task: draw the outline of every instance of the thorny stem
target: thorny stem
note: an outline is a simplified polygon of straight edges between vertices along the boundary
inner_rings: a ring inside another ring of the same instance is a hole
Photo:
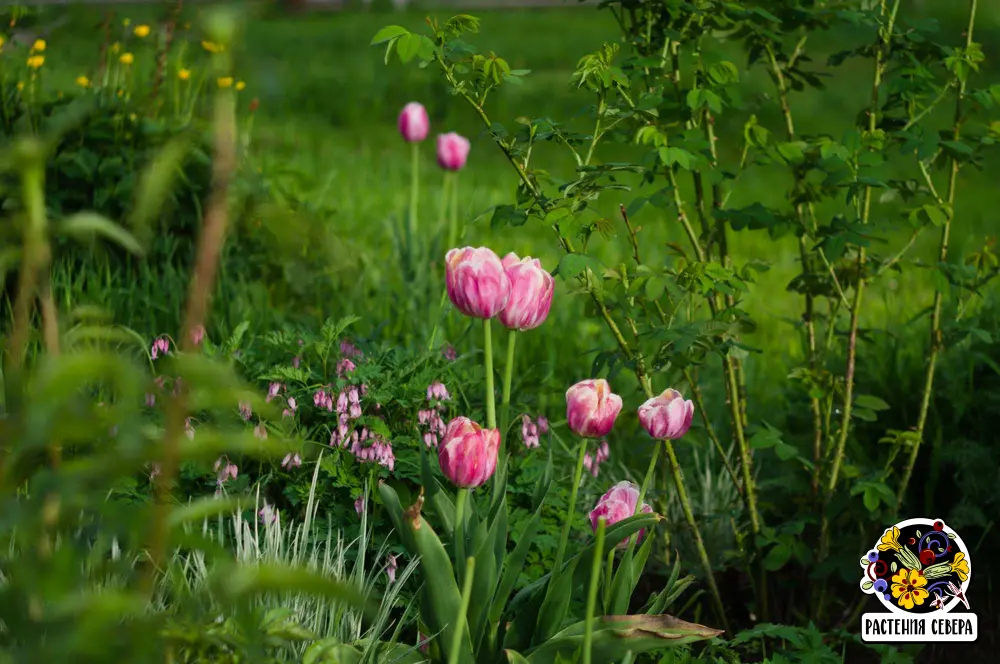
[[[936,367],[936,362],[942,346],[941,320],[943,295],[941,290],[936,290],[934,298],[931,322],[931,347],[916,429],[916,437],[905,466],[897,495],[896,511],[900,510],[918,456],[924,433],[930,406]],[[954,206],[958,173],[960,169],[960,162],[953,157],[949,174],[946,209],[948,214],[942,230],[938,261],[943,264],[947,259],[951,226],[954,216]],[[953,131],[953,140],[958,141],[961,135],[962,125],[962,110],[966,87],[966,79],[958,80]],[[972,46],[978,0],[970,0],[970,10],[969,21],[966,33],[966,50]]]
[[[793,141],[795,137],[795,127],[784,72],[779,64],[770,40],[765,44],[785,123],[788,140]],[[814,495],[818,495],[819,489],[823,439],[824,433],[819,397],[810,395],[810,405],[813,421],[813,467],[811,487]],[[818,363],[814,314],[814,298],[811,292],[806,292],[803,319],[806,327],[807,347],[807,359],[811,375],[816,376]],[[804,275],[812,272],[811,265],[808,254],[805,218],[802,202],[795,205],[796,218],[802,230],[799,240],[800,259]],[[795,49],[796,57],[804,47],[806,36],[802,36]],[[795,168],[795,187],[798,188],[801,178],[799,170]]]
[[[866,256],[865,247],[861,246],[858,250],[857,267],[858,273],[854,296],[850,311],[850,328],[848,340],[847,363],[845,374],[845,389],[843,411],[831,469],[827,484],[821,519],[819,561],[825,560],[828,552],[829,534],[829,520],[826,509],[838,482],[840,469],[843,463],[847,439],[849,435],[852,412],[857,343],[857,334],[862,300],[865,287],[864,269]],[[878,98],[900,0],[895,0],[888,21],[885,32],[879,31],[879,43],[875,55],[875,63],[870,106],[868,112],[868,132],[873,133],[877,128]],[[866,186],[861,217],[861,224],[868,224],[871,207],[872,191],[870,186]],[[881,14],[885,17],[887,0],[881,0]]]
[[[229,189],[236,163],[236,141],[235,98],[232,89],[219,89],[215,97],[213,123],[215,136],[212,169],[212,188],[205,211],[194,269],[188,292],[187,306],[179,342],[183,352],[189,352],[195,349],[193,331],[204,324],[228,225],[228,207]],[[169,530],[167,519],[170,509],[170,494],[179,463],[179,443],[182,435],[187,407],[187,393],[182,389],[179,394],[166,403],[166,424],[160,470],[155,487],[155,504],[149,553],[150,561],[144,581],[144,589],[147,594],[152,593],[154,581],[165,557]],[[220,71],[229,71],[229,61],[225,54],[217,54],[215,58],[225,58],[219,63]]]

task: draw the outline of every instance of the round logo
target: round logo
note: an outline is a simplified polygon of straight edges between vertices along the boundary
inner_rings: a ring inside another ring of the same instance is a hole
[[[926,614],[936,612],[949,612],[959,606],[970,607],[965,595],[971,575],[971,562],[967,549],[959,536],[940,519],[915,518],[899,522],[885,531],[874,546],[860,562],[864,572],[860,585],[863,592],[875,595],[889,611],[899,614]]]

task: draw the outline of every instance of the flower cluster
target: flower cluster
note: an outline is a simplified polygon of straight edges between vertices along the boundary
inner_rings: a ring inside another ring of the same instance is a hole
[[[234,464],[225,456],[220,456],[214,464],[214,469],[217,474],[217,493],[221,492],[225,483],[230,479],[236,479],[238,475],[238,467]]]
[[[150,352],[151,359],[156,360],[161,355],[168,355],[170,348],[169,338],[165,336],[160,336],[153,341]]]
[[[436,381],[427,387],[427,399],[431,407],[418,411],[418,421],[421,427],[426,429],[423,434],[423,441],[428,448],[437,448],[440,437],[445,434],[446,428],[440,412],[444,406],[444,402],[451,400],[451,396],[447,389],[442,383]]]
[[[598,477],[600,465],[610,457],[610,450],[607,441],[601,441],[593,455],[588,452],[584,457],[584,468],[591,473],[594,478]]]
[[[545,321],[550,310],[554,291],[554,282],[550,274],[542,268],[539,261],[530,257],[520,258],[511,252],[502,260],[488,247],[451,249],[446,256],[446,285],[449,298],[455,307],[466,316],[483,319],[498,318],[506,328],[520,331],[537,328]]]
[[[544,434],[548,433],[549,428],[547,419],[543,416],[538,416],[537,420],[532,420],[528,414],[522,414],[522,439],[526,448],[530,449],[538,447],[540,442],[540,434]]]

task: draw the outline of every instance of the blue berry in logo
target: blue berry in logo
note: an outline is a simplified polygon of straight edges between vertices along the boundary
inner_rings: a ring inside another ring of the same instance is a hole
[[[879,554],[877,551],[873,550],[874,551],[869,551],[867,555],[868,560],[873,563],[877,561],[879,558]]]
[[[887,588],[888,586],[887,582],[883,579],[877,579],[874,584],[874,590],[879,593],[886,593]],[[885,596],[888,598],[888,595]]]
[[[891,594],[887,593],[885,593],[884,596],[885,600],[888,601],[892,601],[892,597]]]

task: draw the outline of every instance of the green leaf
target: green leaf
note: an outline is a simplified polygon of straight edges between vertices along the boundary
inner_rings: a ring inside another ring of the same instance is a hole
[[[619,661],[629,652],[637,655],[713,638],[723,631],[687,622],[665,615],[654,616],[644,615],[630,616],[603,616],[594,621],[591,647],[592,661],[604,663]],[[581,621],[561,631],[543,644],[527,653],[527,661],[531,664],[550,664],[560,657],[571,657],[583,644],[586,627],[585,622]]]
[[[367,611],[371,611],[363,595],[351,585],[299,567],[292,567],[276,564],[256,563],[252,565],[221,565],[209,576],[209,583],[225,598],[233,600],[250,595],[273,593],[299,593],[333,599]]]
[[[872,486],[865,489],[863,496],[863,503],[865,507],[869,512],[873,512],[877,509],[880,501],[878,493]]]
[[[159,151],[140,177],[134,205],[128,223],[144,245],[152,238],[152,225],[171,191],[174,183],[181,173],[183,163],[191,148],[191,140],[186,136],[180,136],[171,140]]]
[[[888,410],[891,406],[886,402],[878,397],[870,395],[858,395],[855,399],[855,405],[875,411],[881,411]]]
[[[594,274],[599,279],[603,273],[603,266],[597,258],[584,254],[569,253],[563,256],[555,272],[567,282],[569,282],[575,277],[579,275],[589,268]]]
[[[419,52],[421,48],[421,35],[409,33],[399,37],[395,42],[397,54],[401,63],[405,64],[412,60]]]
[[[776,571],[782,568],[788,561],[791,557],[792,553],[792,548],[784,544],[780,543],[770,549],[763,562],[765,568],[769,571]]]
[[[528,664],[528,660],[526,659],[520,654],[515,651],[511,650],[504,650],[505,654],[507,658],[508,664]]]
[[[391,25],[381,28],[375,35],[369,45],[376,45],[410,34],[410,33],[407,29],[397,25]]]
[[[144,250],[141,244],[131,233],[121,226],[103,216],[93,212],[80,212],[65,219],[57,225],[57,231],[76,238],[90,238],[94,236],[101,236],[112,241],[133,254],[142,255]]]
[[[624,614],[628,609],[632,595],[644,569],[652,547],[653,537],[645,537],[637,553],[634,552],[634,545],[630,544],[617,569],[612,580],[611,597],[608,610],[614,615]]]

